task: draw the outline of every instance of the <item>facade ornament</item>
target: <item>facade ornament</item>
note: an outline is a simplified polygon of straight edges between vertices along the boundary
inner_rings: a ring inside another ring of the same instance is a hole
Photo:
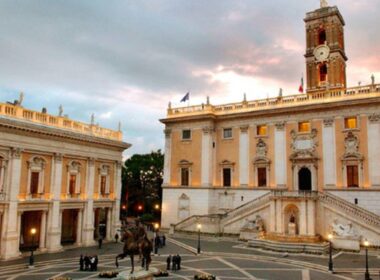
[[[284,130],[285,124],[285,122],[277,122],[276,124],[275,122],[276,129],[279,130]]]
[[[340,223],[339,224],[337,219],[334,219],[334,220],[330,227],[331,227],[331,230],[335,236],[344,237],[358,237],[358,236],[355,232],[351,222],[350,222],[345,225]]]
[[[380,122],[380,114],[377,114],[375,113],[373,114],[368,117],[370,122],[372,123],[376,123]]]
[[[21,157],[22,149],[20,148],[11,148],[11,154],[12,158],[14,158],[19,159]]]
[[[62,162],[63,156],[63,154],[59,153],[55,153],[54,156],[54,160],[57,162]]]
[[[240,126],[240,129],[242,133],[247,133],[249,128],[249,125],[242,125],[244,126]]]
[[[265,142],[260,138],[257,143],[256,146],[256,153],[257,157],[266,157],[267,153],[267,146]]]
[[[371,82],[373,86],[375,83],[375,77],[373,73],[371,76]]]
[[[356,157],[359,155],[359,140],[357,136],[352,133],[352,131],[349,131],[346,136],[344,141],[345,147],[345,157],[353,156]]]
[[[323,122],[324,126],[327,127],[332,127],[334,122],[334,119],[332,118],[326,118],[328,119],[324,119]]]
[[[94,166],[95,162],[95,158],[91,157],[89,159],[88,157],[88,162],[90,167],[93,166]]]
[[[255,231],[261,233],[259,232],[264,232],[265,230],[264,222],[260,215],[256,215],[255,219],[252,220],[246,219],[246,222],[242,228],[242,230],[246,230]]]
[[[325,8],[328,7],[328,3],[327,0],[320,0],[320,6],[321,8]]]
[[[167,138],[171,136],[171,134],[172,130],[169,128],[165,128],[164,131],[165,137]]]
[[[292,153],[290,157],[291,160],[304,159],[316,160],[317,158],[316,152],[316,148],[318,145],[317,137],[316,137],[318,132],[317,129],[313,128],[308,134],[299,134],[294,130],[293,129],[290,133],[292,141],[291,145],[292,151]]]
[[[214,132],[214,127],[210,126],[206,126],[208,127],[203,127],[202,130],[204,134],[212,134],[210,133]]]
[[[79,173],[81,168],[81,164],[77,161],[71,161],[67,166],[68,173],[69,172],[77,172]]]

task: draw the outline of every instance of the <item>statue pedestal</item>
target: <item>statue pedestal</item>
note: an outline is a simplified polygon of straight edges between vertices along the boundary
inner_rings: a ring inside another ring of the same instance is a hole
[[[135,268],[135,272],[132,274],[131,275],[130,270],[123,271],[119,273],[117,277],[113,279],[120,280],[152,280],[154,279],[153,274],[158,272],[158,269],[153,267],[147,271],[141,268]]]
[[[295,236],[296,234],[296,224],[294,223],[289,223],[288,226],[288,234],[291,236]]]
[[[333,248],[338,249],[348,250],[353,251],[360,251],[360,237],[348,237],[334,236],[332,240],[332,244]]]
[[[248,240],[252,240],[256,239],[261,238],[265,235],[265,232],[260,232],[254,229],[242,229],[240,232],[239,240],[243,240],[247,241]]]

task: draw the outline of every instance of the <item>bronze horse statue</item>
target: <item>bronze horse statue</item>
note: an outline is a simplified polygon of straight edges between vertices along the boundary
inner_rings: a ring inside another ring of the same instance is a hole
[[[153,245],[151,241],[147,237],[146,233],[142,236],[138,236],[138,232],[134,233],[130,229],[125,229],[124,234],[121,241],[124,241],[123,253],[116,256],[116,267],[119,267],[118,259],[123,259],[129,255],[131,260],[131,275],[134,271],[134,256],[137,255],[142,256],[142,266],[143,268],[145,263],[145,269],[149,271],[149,266],[151,262],[151,253],[153,250]]]

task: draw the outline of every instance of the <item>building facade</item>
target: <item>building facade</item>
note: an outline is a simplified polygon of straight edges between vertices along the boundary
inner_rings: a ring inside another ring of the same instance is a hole
[[[245,100],[233,104],[212,105],[208,98],[205,104],[179,108],[168,108],[166,118],[160,121],[165,124],[165,155],[162,227],[167,228],[195,216],[226,213],[274,191],[328,193],[346,201],[354,207],[364,208],[380,216],[380,84],[376,84],[373,76],[370,85],[347,88],[346,79],[346,58],[344,40],[344,20],[337,7],[324,6],[305,15],[306,43],[305,62],[307,77],[307,93],[252,101]],[[303,221],[301,234],[326,234],[328,226],[320,223],[324,218],[318,215],[316,202],[294,203]],[[281,206],[268,204],[267,213],[259,212],[266,220],[268,231],[286,233],[286,202]],[[348,219],[349,215],[341,209],[338,216],[330,215],[329,222],[338,217]],[[249,216],[240,215],[243,221]],[[277,200],[276,196],[272,196],[270,200]]]
[[[1,230],[0,253],[2,260],[18,257],[22,251],[36,246],[40,251],[54,252],[61,250],[67,245],[87,246],[93,245],[100,236],[106,239],[112,239],[116,231],[120,227],[119,210],[121,187],[121,174],[122,152],[131,145],[122,142],[122,132],[106,129],[94,124],[87,124],[74,121],[64,116],[55,116],[47,114],[45,109],[42,113],[29,110],[21,106],[21,101],[10,104],[0,103],[0,208]],[[36,233],[32,234],[30,229],[35,229]]]

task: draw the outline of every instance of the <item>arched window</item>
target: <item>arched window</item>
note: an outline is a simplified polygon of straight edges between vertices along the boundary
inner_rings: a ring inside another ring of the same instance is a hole
[[[327,38],[326,37],[326,31],[324,29],[320,29],[318,33],[318,41],[319,45],[324,44],[325,44]]]
[[[319,77],[320,82],[326,82],[327,78],[327,66],[324,62],[324,64],[321,64],[319,67]]]

